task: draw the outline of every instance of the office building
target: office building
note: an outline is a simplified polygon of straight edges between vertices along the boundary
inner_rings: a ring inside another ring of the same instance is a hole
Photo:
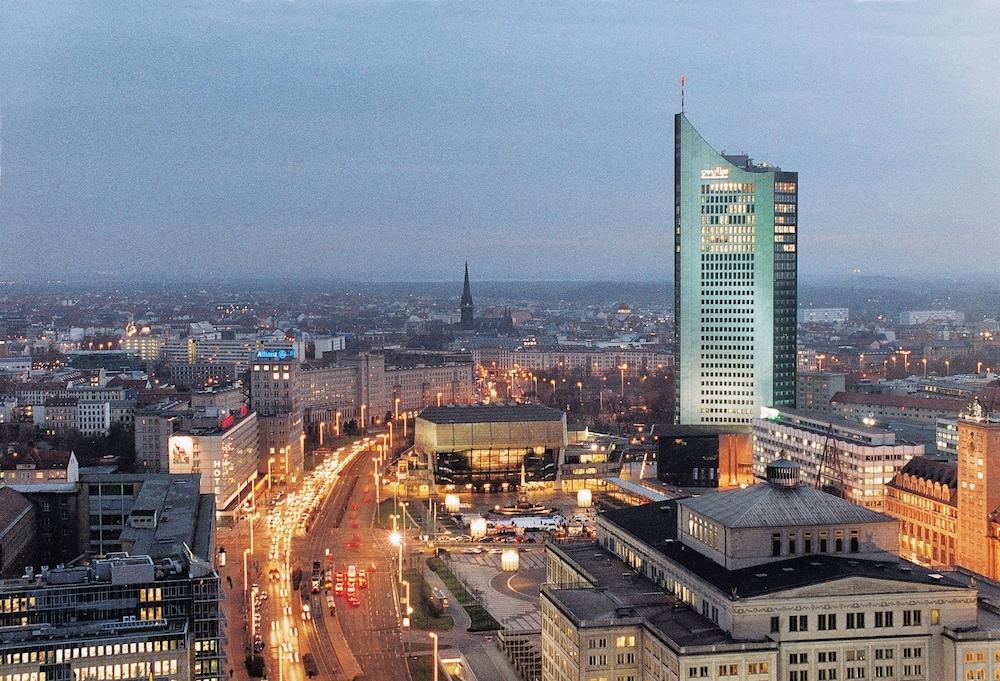
[[[958,530],[957,561],[963,567],[994,579],[1000,578],[1000,520],[995,516],[1000,507],[1000,412],[995,411],[997,405],[974,399],[968,410],[963,413],[958,422],[959,441],[957,462]]]
[[[748,156],[725,155],[713,150],[682,113],[675,115],[675,212],[674,216],[675,272],[675,346],[677,373],[677,421],[681,424],[748,424],[763,406],[795,406],[797,278],[797,175],[766,164],[754,164]]]
[[[829,416],[787,408],[779,409],[766,409],[762,417],[753,421],[753,463],[755,475],[764,477],[768,465],[779,459],[788,459],[799,464],[808,484],[835,492],[845,499],[865,507],[881,511],[884,507],[887,485],[896,473],[911,459],[924,454],[924,445],[899,441],[893,431]]]
[[[960,325],[965,322],[965,317],[964,313],[953,310],[908,310],[900,313],[900,324],[906,326],[921,325],[931,323],[943,323]]]
[[[1000,669],[1000,621],[991,605],[978,602],[994,597],[996,589],[959,574],[944,575],[898,559],[895,520],[799,483],[797,464],[780,460],[768,468],[768,481],[751,487],[602,513],[597,520],[598,542],[546,546],[546,581],[541,590],[543,680],[551,681],[603,678],[642,681],[677,681],[691,679],[801,681],[851,679],[899,679],[929,681],[992,680]]]
[[[624,347],[590,348],[567,347],[556,349],[479,348],[472,350],[472,357],[477,364],[494,373],[501,373],[513,370],[574,372],[581,371],[590,376],[603,376],[609,373],[624,374],[625,378],[637,377],[644,374],[665,373],[674,367],[674,355],[661,348]]]
[[[798,311],[798,322],[804,324],[843,324],[849,321],[849,308],[803,308]]]
[[[936,427],[938,418],[955,418],[969,404],[967,400],[947,397],[869,393],[839,392],[830,399],[830,413],[851,420],[859,421],[872,420],[886,422],[901,420],[912,421]]]
[[[480,405],[429,407],[420,412],[415,421],[414,453],[427,461],[436,484],[445,488],[469,488],[480,491],[519,487],[523,475],[526,483],[555,484],[567,441],[566,417],[563,412],[534,404]]]
[[[145,407],[139,408],[136,412],[134,420],[134,432],[137,469],[142,472],[166,472],[169,468],[169,437],[183,427],[183,419],[189,408],[189,403],[181,400],[166,400]]]
[[[796,408],[803,410],[825,413],[830,413],[830,402],[835,394],[845,392],[847,374],[842,373],[823,371],[798,371],[796,379]]]
[[[270,464],[271,472],[279,481],[292,481],[301,473],[304,462],[304,401],[303,397],[307,390],[300,379],[302,364],[294,351],[284,351],[260,350],[250,370],[250,384],[251,404],[258,416],[259,445],[258,470],[262,473],[266,473]]]
[[[126,335],[120,340],[120,348],[127,353],[138,356],[141,361],[147,363],[159,361],[163,344],[163,339],[158,336],[147,333],[136,333],[138,334]]]
[[[219,577],[211,565],[211,536],[199,534],[200,545],[189,546],[168,536],[161,542],[150,542],[151,554],[135,555],[120,554],[82,566],[45,568],[36,573],[29,565],[19,579],[0,580],[0,675],[11,681],[67,681],[92,679],[119,680],[132,679],[222,681],[224,674],[221,630]]]
[[[754,483],[753,472],[752,440],[749,428],[745,426],[668,426],[657,430],[657,459],[656,464],[657,480],[678,487],[703,487],[724,489],[748,485]]]

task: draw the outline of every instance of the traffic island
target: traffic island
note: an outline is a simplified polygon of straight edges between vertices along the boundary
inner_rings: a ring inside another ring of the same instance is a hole
[[[452,595],[470,617],[471,623],[468,632],[478,632],[499,630],[501,626],[485,608],[476,601],[441,558],[433,557],[427,560],[427,565],[440,578]]]

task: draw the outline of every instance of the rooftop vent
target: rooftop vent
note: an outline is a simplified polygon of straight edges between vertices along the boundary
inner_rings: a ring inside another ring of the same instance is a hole
[[[798,463],[784,459],[778,459],[766,465],[766,480],[772,485],[780,487],[794,487],[798,485],[800,481],[800,467]]]

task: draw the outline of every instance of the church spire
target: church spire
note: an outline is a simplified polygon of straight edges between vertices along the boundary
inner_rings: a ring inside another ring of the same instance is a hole
[[[468,265],[466,260],[465,267],[464,282],[463,291],[460,308],[461,317],[460,318],[460,326],[463,330],[470,331],[474,330],[474,307],[471,292]]]

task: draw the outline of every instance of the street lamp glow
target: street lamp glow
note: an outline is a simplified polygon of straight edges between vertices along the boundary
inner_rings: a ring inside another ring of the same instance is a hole
[[[389,538],[390,543],[394,546],[399,546],[402,542],[402,534],[398,531],[394,531],[390,533]]]

